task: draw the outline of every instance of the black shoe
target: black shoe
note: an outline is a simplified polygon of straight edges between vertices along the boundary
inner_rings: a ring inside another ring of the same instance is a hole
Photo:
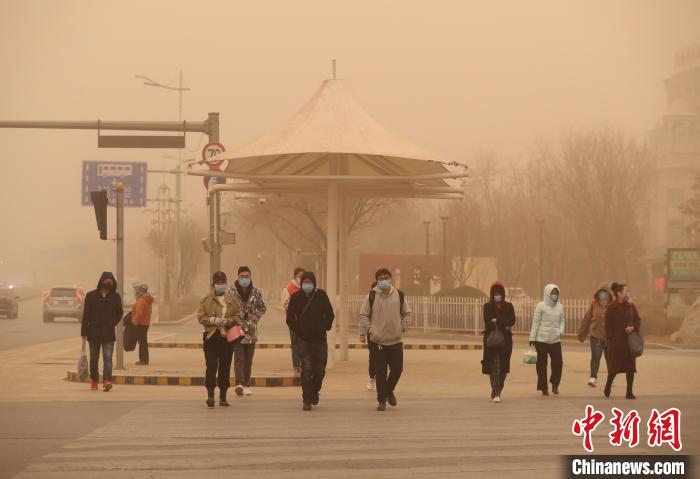
[[[317,394],[313,399],[311,403],[313,406],[317,406],[319,404],[320,398]]]
[[[626,394],[625,398],[628,399],[636,399],[636,396],[633,394],[631,393],[627,393],[629,394]]]
[[[385,411],[386,409],[386,402],[379,402],[377,407],[376,410],[379,411]]]
[[[604,396],[607,398],[609,398],[611,393],[611,386],[610,386],[606,384],[606,385],[604,389]]]
[[[552,386],[552,393],[556,395],[560,394],[559,393],[558,386]]]
[[[549,396],[549,391],[546,389],[542,389],[544,390],[541,390],[543,396]]]
[[[242,385],[237,385],[234,389],[234,391],[238,397],[243,396],[244,391],[244,387]]]
[[[397,400],[393,392],[388,394],[387,400],[390,405],[395,407],[397,404]]]
[[[208,397],[206,402],[208,407],[210,408],[214,408],[215,406],[215,401],[213,397]]]
[[[307,402],[304,402],[303,404],[303,408],[301,408],[305,411],[310,411],[312,410],[312,406],[311,403]]]
[[[148,361],[146,361],[140,360],[136,362],[135,365],[147,365],[149,364]]]

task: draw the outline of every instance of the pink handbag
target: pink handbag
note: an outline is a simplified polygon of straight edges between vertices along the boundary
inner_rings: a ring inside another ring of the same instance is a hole
[[[240,338],[245,336],[245,334],[243,330],[240,326],[236,325],[227,330],[226,335],[226,336],[228,343],[233,342]]]

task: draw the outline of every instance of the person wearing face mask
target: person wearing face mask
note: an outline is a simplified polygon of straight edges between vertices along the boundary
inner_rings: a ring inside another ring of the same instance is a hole
[[[602,283],[594,294],[592,302],[581,323],[578,332],[578,338],[580,342],[584,342],[587,337],[589,338],[591,354],[590,369],[590,377],[587,384],[592,387],[597,386],[597,375],[600,364],[601,356],[605,355],[606,363],[608,358],[607,344],[606,340],[605,317],[606,311],[611,301],[611,294],[609,285],[606,283]]]
[[[132,324],[136,331],[136,336],[139,348],[139,361],[134,364],[138,365],[149,365],[149,360],[148,339],[147,335],[150,323],[152,311],[152,305],[155,299],[148,292],[148,285],[144,283],[134,284],[134,291],[136,300],[132,307]]]
[[[97,390],[99,378],[99,356],[102,351],[103,365],[103,388],[105,392],[112,390],[112,356],[116,339],[115,326],[121,321],[123,313],[122,301],[117,289],[117,282],[112,272],[103,272],[97,284],[97,288],[87,293],[84,302],[83,314],[81,324],[81,338],[88,341],[90,357],[89,364],[91,383],[90,390]]]
[[[500,281],[496,281],[490,288],[490,300],[483,305],[484,333],[484,344],[482,366],[482,372],[489,375],[491,386],[491,398],[493,402],[500,403],[502,392],[507,375],[510,371],[510,362],[513,346],[511,328],[515,323],[516,319],[513,305],[505,300],[505,287]],[[505,340],[502,346],[492,348],[487,346],[486,338],[494,330],[502,331]]]
[[[531,332],[529,338],[530,346],[534,345],[537,352],[537,361],[536,365],[537,377],[537,390],[541,391],[543,396],[549,396],[547,380],[548,356],[551,360],[551,375],[549,379],[554,394],[558,394],[563,365],[562,351],[560,339],[565,329],[564,308],[560,301],[560,291],[558,286],[554,284],[547,284],[544,289],[544,297],[542,302],[538,303],[534,311]]]
[[[318,405],[328,357],[327,332],[333,327],[334,313],[329,297],[324,290],[317,288],[315,273],[306,271],[301,278],[301,289],[291,296],[287,310],[286,321],[290,329],[294,331],[297,338],[297,345],[301,363],[302,398],[304,411],[310,411],[314,405]]]
[[[629,289],[624,283],[613,283],[611,287],[614,302],[607,308],[605,319],[606,333],[608,344],[608,375],[604,391],[605,397],[609,397],[615,376],[619,373],[625,373],[627,382],[626,399],[636,399],[633,390],[634,376],[636,372],[636,359],[630,350],[627,335],[634,331],[639,331],[641,326],[641,319],[635,306],[631,303]]]
[[[366,343],[368,334],[372,337],[367,346],[372,349],[372,353],[375,366],[375,378],[378,404],[377,411],[385,411],[387,402],[392,406],[397,406],[397,399],[394,392],[403,370],[403,348],[402,335],[406,330],[411,321],[412,311],[404,296],[403,292],[393,287],[391,283],[392,273],[386,268],[381,268],[374,273],[377,284],[369,293],[364,301],[359,314],[359,324],[360,342]]]
[[[230,288],[230,294],[240,303],[245,335],[240,341],[236,341],[233,346],[236,386],[234,390],[237,396],[252,396],[251,383],[251,378],[253,358],[257,341],[258,323],[267,311],[267,307],[264,301],[262,291],[253,285],[250,268],[242,265],[238,270],[238,278]]]
[[[291,296],[295,293],[300,290],[301,277],[305,270],[301,266],[294,269],[292,281],[282,290],[282,303],[285,313],[286,314]],[[291,347],[292,363],[296,377],[299,377],[301,373],[301,368],[296,341],[296,335],[290,327],[290,339]]]
[[[233,351],[233,345],[227,341],[226,332],[235,325],[242,326],[241,309],[239,302],[227,292],[227,278],[224,272],[218,271],[213,274],[212,281],[212,292],[202,299],[197,314],[199,323],[204,327],[203,336],[203,349],[206,363],[205,384],[207,391],[207,406],[211,408],[215,407],[214,392],[217,385],[219,387],[220,397],[219,406],[228,407],[227,392],[230,386],[230,373]]]

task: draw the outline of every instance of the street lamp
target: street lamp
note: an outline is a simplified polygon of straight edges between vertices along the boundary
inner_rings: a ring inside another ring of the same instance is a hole
[[[536,222],[538,228],[538,283],[540,292],[542,292],[544,287],[543,282],[543,243],[544,239],[543,237],[544,219],[537,219]]]
[[[177,168],[175,172],[176,179],[175,194],[176,199],[175,218],[175,249],[176,277],[176,291],[179,297],[182,288],[181,253],[181,237],[180,232],[182,192],[181,186],[182,164],[182,150],[178,148]],[[144,80],[144,85],[154,87],[161,88],[178,92],[178,121],[182,121],[182,100],[184,91],[190,91],[190,87],[183,87],[183,79],[182,70],[179,73],[179,87],[174,87],[163,84],[143,75],[135,75],[136,78]]]
[[[443,232],[442,264],[442,269],[441,290],[445,292],[448,288],[448,276],[452,276],[448,272],[447,238],[447,220],[450,218],[447,216],[443,216],[439,218],[442,220]]]

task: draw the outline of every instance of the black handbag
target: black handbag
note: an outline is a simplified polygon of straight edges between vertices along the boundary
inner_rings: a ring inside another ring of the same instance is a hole
[[[499,348],[505,346],[505,338],[503,332],[497,329],[492,329],[494,330],[490,331],[486,339],[486,346],[489,348]]]
[[[633,331],[628,334],[627,339],[629,348],[631,353],[634,358],[639,357],[643,354],[644,350],[644,341],[639,331]],[[630,326],[634,326],[633,318],[631,317],[628,324]]]

